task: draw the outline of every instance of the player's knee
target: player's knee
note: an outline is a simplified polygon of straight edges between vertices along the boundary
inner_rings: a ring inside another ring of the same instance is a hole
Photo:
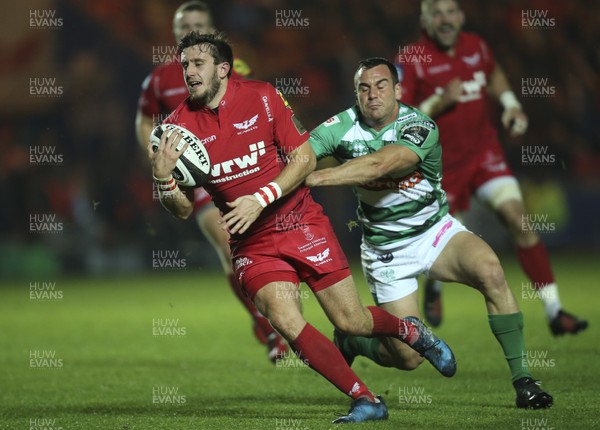
[[[478,263],[478,277],[481,282],[481,288],[486,292],[491,293],[506,289],[506,283],[503,269],[495,254]]]
[[[347,312],[343,312],[338,314],[333,322],[336,328],[343,333],[350,335],[360,335],[364,336],[370,334],[372,330],[369,329],[368,324],[368,320],[362,312],[351,313]]]
[[[279,312],[275,311],[269,313],[267,317],[270,323],[286,340],[291,341],[297,338],[306,323],[304,319],[300,317],[291,317],[284,312]]]

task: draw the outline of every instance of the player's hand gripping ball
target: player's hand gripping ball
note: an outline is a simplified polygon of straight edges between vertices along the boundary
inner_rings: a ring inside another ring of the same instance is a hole
[[[154,152],[156,152],[161,142],[162,133],[171,133],[176,129],[182,136],[176,150],[180,151],[187,142],[190,145],[177,161],[176,166],[171,173],[178,184],[185,187],[200,187],[207,183],[210,176],[211,167],[209,155],[205,147],[195,135],[186,129],[180,126],[172,124],[163,124],[156,127],[151,133],[150,140]]]

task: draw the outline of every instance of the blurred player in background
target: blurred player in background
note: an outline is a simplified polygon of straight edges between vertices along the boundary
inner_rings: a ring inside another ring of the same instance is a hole
[[[362,225],[361,262],[372,294],[378,306],[400,318],[410,315],[418,315],[417,276],[424,273],[436,279],[468,285],[478,290],[484,296],[491,329],[502,348],[511,372],[518,407],[539,409],[552,406],[552,396],[538,388],[539,382],[533,379],[526,364],[522,313],[504,277],[504,273],[496,255],[484,241],[470,232],[449,214],[445,193],[441,186],[442,172],[441,148],[437,126],[431,119],[415,109],[400,103],[401,91],[395,66],[383,58],[371,58],[360,62],[354,80],[357,104],[349,109],[334,116],[311,132],[310,142],[318,160],[333,155],[342,165],[315,171],[304,182],[309,186],[352,185],[359,200],[358,215]],[[349,364],[360,354],[383,366],[411,370],[423,362],[417,353],[395,339],[368,338],[345,335],[335,330],[334,339]]]
[[[552,334],[557,335],[568,333],[575,334],[587,327],[588,323],[563,310],[546,248],[536,232],[521,227],[526,213],[519,184],[506,162],[496,131],[487,112],[490,98],[503,106],[502,123],[512,136],[523,135],[527,129],[528,121],[500,66],[496,63],[489,47],[478,35],[462,31],[464,15],[457,0],[421,0],[421,24],[425,34],[414,45],[401,49],[396,59],[402,86],[402,103],[415,106],[438,122],[443,148],[443,187],[447,193],[451,211],[456,214],[468,210],[472,194],[492,209],[507,228],[512,240],[516,244],[518,259],[523,270],[540,294]],[[431,325],[438,326],[442,320],[441,293],[441,282],[428,280],[425,289],[425,317]]]
[[[205,186],[223,215],[223,227],[229,230],[233,267],[244,290],[302,360],[353,400],[349,413],[336,419],[335,423],[357,422],[386,419],[388,415],[385,403],[373,394],[352,370],[334,344],[303,318],[298,283],[306,282],[333,325],[343,332],[356,335],[393,337],[402,341],[429,360],[441,373],[451,377],[457,369],[452,350],[415,317],[398,318],[375,306],[365,307],[361,303],[345,257],[327,217],[302,182],[316,166],[315,155],[308,141],[308,135],[281,93],[267,82],[230,79],[230,69],[233,59],[231,48],[222,35],[192,33],[183,38],[178,46],[190,96],[163,122],[183,124],[201,140],[205,140],[212,166],[210,179]],[[153,174],[160,190],[161,203],[177,217],[186,218],[193,212],[192,192],[178,187],[171,173],[187,144],[179,152],[175,150],[181,137],[175,132],[168,136],[164,132],[153,162]]]
[[[267,346],[268,357],[273,362],[287,352],[287,345],[269,323],[256,309],[249,298],[242,292],[232,269],[229,254],[228,234],[217,225],[220,218],[219,210],[215,207],[206,191],[199,187],[195,191],[195,218],[198,226],[217,252],[229,284],[231,288],[253,318],[253,329],[258,340]],[[141,146],[146,149],[151,131],[189,95],[185,82],[180,62],[175,59],[155,68],[143,84],[136,117],[136,128],[137,138]],[[214,33],[213,19],[209,7],[202,1],[191,1],[183,4],[176,10],[173,19],[173,31],[177,43],[186,35],[193,30],[202,33]],[[242,79],[250,73],[248,66],[241,60],[234,59],[233,78]]]

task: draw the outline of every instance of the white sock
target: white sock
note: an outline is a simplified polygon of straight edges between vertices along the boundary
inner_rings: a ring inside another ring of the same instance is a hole
[[[555,318],[562,307],[560,301],[557,284],[555,283],[551,283],[539,290],[541,299],[544,305],[546,314],[548,320]]]

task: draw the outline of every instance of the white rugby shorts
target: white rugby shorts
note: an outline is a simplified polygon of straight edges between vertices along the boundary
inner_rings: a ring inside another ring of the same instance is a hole
[[[459,232],[468,231],[457,219],[448,214],[421,235],[398,242],[398,246],[390,249],[379,249],[363,240],[361,246],[361,259],[363,271],[376,304],[388,303],[405,297],[417,290],[418,286],[417,276],[421,274],[427,275],[431,267],[451,238]]]

